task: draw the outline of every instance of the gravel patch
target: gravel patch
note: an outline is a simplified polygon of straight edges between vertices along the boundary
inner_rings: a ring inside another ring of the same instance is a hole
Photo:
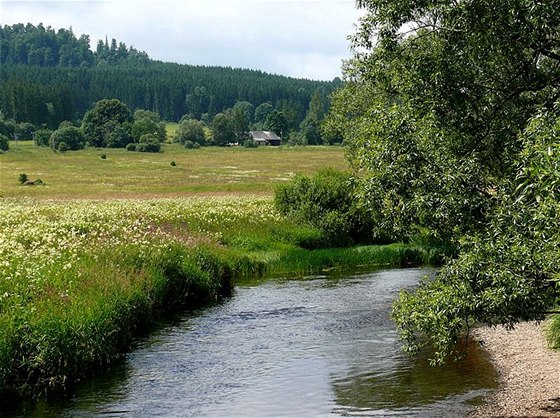
[[[486,397],[485,403],[476,407],[468,416],[473,417],[560,417],[560,352],[548,349],[544,335],[544,326],[527,322],[519,324],[511,332],[502,327],[494,328],[477,328],[474,333],[475,338],[483,343],[499,373],[500,379],[500,385],[498,389]]]

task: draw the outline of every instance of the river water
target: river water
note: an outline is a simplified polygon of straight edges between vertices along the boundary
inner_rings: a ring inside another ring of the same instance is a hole
[[[383,271],[346,277],[320,276],[301,279],[272,279],[260,284],[245,283],[237,286],[232,296],[214,306],[186,314],[161,324],[155,332],[139,343],[115,369],[80,386],[72,398],[56,403],[41,403],[25,406],[14,414],[22,416],[71,417],[144,417],[311,417],[378,416],[443,417],[464,416],[470,405],[496,384],[495,372],[480,349],[472,343],[466,360],[443,367],[429,367],[428,352],[413,358],[401,352],[397,334],[389,317],[390,307],[399,290],[414,287],[422,276],[434,274],[430,268]]]

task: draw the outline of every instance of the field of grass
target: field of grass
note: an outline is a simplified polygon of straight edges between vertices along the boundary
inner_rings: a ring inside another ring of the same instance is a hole
[[[12,141],[10,151],[0,155],[0,197],[26,197],[55,199],[165,197],[182,196],[195,194],[260,193],[270,194],[277,183],[288,181],[297,173],[311,174],[324,167],[347,169],[348,165],[342,147],[264,147],[253,149],[238,147],[225,148],[207,147],[196,150],[187,150],[179,144],[165,144],[159,154],[130,152],[123,149],[91,149],[54,154],[49,148],[36,146],[30,141],[16,143]],[[27,174],[30,180],[42,179],[44,186],[21,186],[17,177],[22,173]],[[102,153],[106,155],[106,159],[101,158]],[[171,166],[173,160],[177,165]]]
[[[164,145],[162,153],[146,154],[114,149],[91,149],[61,154],[35,146],[30,142],[12,143],[11,150],[0,155],[0,368],[0,399],[46,395],[71,388],[73,382],[108,367],[129,348],[134,338],[150,329],[150,323],[167,312],[214,300],[229,291],[237,279],[314,274],[332,268],[353,269],[428,263],[438,257],[432,249],[395,244],[389,246],[307,250],[299,244],[320,238],[319,231],[281,216],[274,208],[272,194],[275,185],[290,179],[297,173],[312,173],[326,167],[345,169],[347,165],[341,147],[275,148],[207,148],[187,150],[178,145]],[[45,186],[23,186],[18,183],[19,173],[26,173],[30,180],[41,179]]]

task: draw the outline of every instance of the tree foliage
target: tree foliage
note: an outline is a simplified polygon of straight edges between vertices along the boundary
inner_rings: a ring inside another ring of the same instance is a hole
[[[9,138],[1,133],[0,134],[0,151],[8,151],[10,147],[9,146]]]
[[[231,119],[228,114],[219,113],[213,117],[211,129],[212,129],[212,139],[214,144],[220,146],[225,146],[229,143],[233,143],[236,139],[234,127]]]
[[[72,126],[65,126],[67,127],[62,127],[52,133],[49,140],[49,145],[54,151],[64,149],[61,151],[72,150],[76,150],[83,149],[85,145],[85,139],[84,135],[80,129],[76,127]],[[61,148],[60,144],[64,144]]]
[[[534,217],[551,215],[545,207],[537,205],[533,212],[510,197],[523,189],[522,174],[544,150],[535,152],[534,144],[541,136],[530,133],[538,126],[548,139],[554,130],[544,128],[535,120],[558,118],[558,108],[554,106],[560,95],[560,1],[536,2],[528,0],[434,0],[416,1],[358,0],[358,5],[366,10],[353,41],[354,57],[345,66],[346,85],[334,96],[326,129],[330,136],[343,136],[353,166],[364,173],[366,184],[362,193],[394,239],[410,240],[421,233],[438,240],[459,245],[461,255],[442,270],[435,281],[427,283],[416,292],[403,294],[395,309],[395,318],[410,347],[415,349],[417,331],[428,335],[428,341],[437,348],[436,359],[441,360],[450,353],[461,333],[475,321],[513,325],[519,319],[539,319],[551,299],[549,282],[557,273],[553,270],[538,270],[542,266],[531,258],[544,241],[557,241],[551,232],[535,233]],[[541,165],[532,190],[538,190],[553,168]]]
[[[137,117],[138,111],[135,114],[135,119],[131,127],[131,135],[134,141],[135,142],[139,142],[141,136],[146,134],[150,134],[156,137],[159,142],[165,142],[166,138],[166,132],[165,125],[153,116],[147,116]]]
[[[188,142],[191,142],[192,144],[197,143],[200,145],[206,145],[206,140],[204,128],[204,124],[198,120],[192,119],[186,119],[181,122],[178,129],[177,136],[175,140],[180,143],[184,145]]]
[[[104,99],[97,102],[84,116],[82,127],[86,140],[90,146],[99,147],[109,147],[113,148],[124,147],[132,141],[131,134],[131,129],[132,117],[130,111],[126,105],[117,99]]]
[[[164,120],[178,121],[183,115],[210,123],[215,115],[235,106],[237,102],[245,102],[256,108],[267,103],[258,115],[262,124],[270,111],[268,105],[290,116],[290,129],[296,129],[304,118],[313,92],[322,87],[327,95],[340,85],[339,81],[329,82],[297,79],[264,73],[260,71],[215,67],[207,67],[173,64],[150,60],[146,54],[115,40],[99,42],[94,52],[89,50],[89,38],[86,34],[78,38],[69,30],[20,25],[0,26],[0,111],[4,113],[6,119],[12,119],[18,122],[27,121],[39,126],[45,124],[53,130],[62,120],[79,120],[93,103],[105,98],[117,97],[132,110],[143,109],[158,113]],[[51,57],[47,60],[28,60],[29,51],[40,50]]]
[[[317,244],[323,246],[345,246],[360,243],[382,242],[384,237],[383,232],[377,229],[374,216],[366,205],[356,198],[356,191],[359,186],[359,182],[351,173],[325,169],[312,176],[297,175],[292,183],[278,186],[275,191],[275,204],[281,213],[308,224],[320,230],[322,235]]]

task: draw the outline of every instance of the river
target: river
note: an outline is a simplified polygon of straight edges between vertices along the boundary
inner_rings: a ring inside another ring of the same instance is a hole
[[[148,337],[140,341],[127,358],[110,372],[80,385],[72,397],[60,402],[25,405],[13,413],[17,416],[74,417],[144,417],[312,417],[379,416],[442,417],[464,416],[470,405],[496,385],[496,374],[483,352],[472,344],[466,360],[443,367],[429,367],[429,352],[413,358],[401,352],[397,334],[389,317],[390,308],[400,289],[413,288],[422,276],[434,274],[433,269],[396,269],[349,276],[317,276],[300,279],[272,279],[259,283],[239,283],[232,295],[218,304],[165,321]]]

